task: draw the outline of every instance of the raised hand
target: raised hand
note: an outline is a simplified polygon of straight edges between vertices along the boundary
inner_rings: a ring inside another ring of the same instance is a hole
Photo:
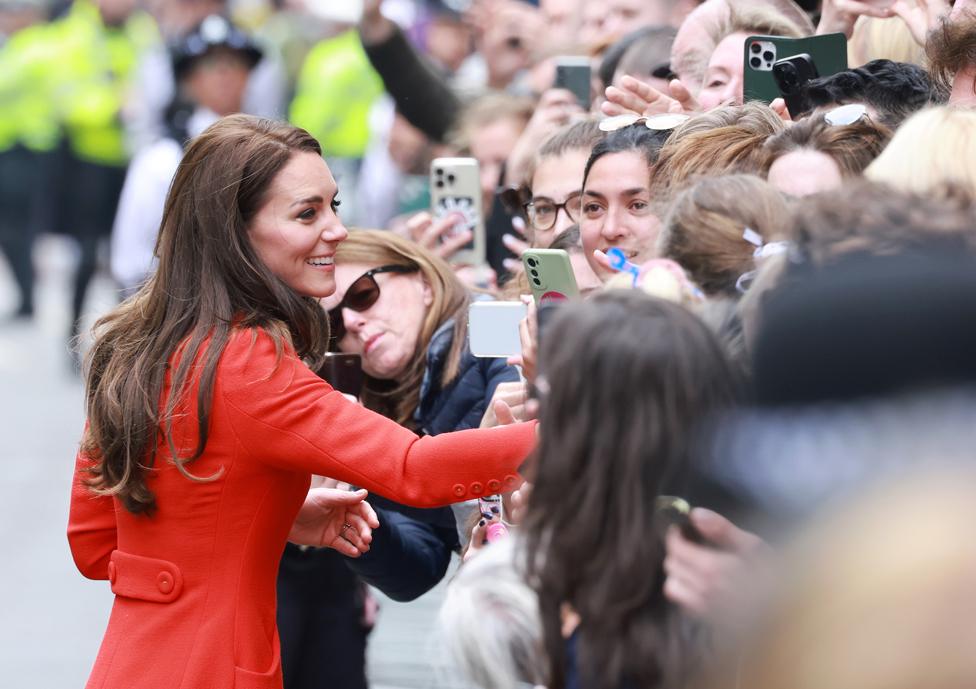
[[[669,84],[667,94],[632,76],[627,75],[622,78],[619,86],[608,86],[605,92],[606,100],[601,106],[602,111],[607,117],[630,113],[645,116],[668,113],[691,113],[700,111],[700,106],[690,90],[679,80],[672,80]]]
[[[924,46],[929,32],[938,27],[943,18],[950,13],[950,4],[948,0],[915,0],[911,2],[907,0],[897,0],[891,6],[892,12],[905,22],[916,42]],[[956,10],[952,9],[954,15]]]
[[[368,491],[361,489],[353,492],[325,487],[310,488],[287,539],[296,544],[317,547],[330,547],[349,557],[357,557],[368,550],[372,539],[372,529],[380,526],[375,512],[365,499]]]

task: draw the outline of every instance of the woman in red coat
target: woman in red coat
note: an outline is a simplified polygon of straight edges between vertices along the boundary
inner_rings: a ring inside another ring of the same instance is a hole
[[[316,300],[335,290],[333,255],[347,233],[337,215],[337,186],[313,137],[289,125],[234,115],[218,122],[190,144],[168,196],[157,246],[158,270],[141,291],[98,323],[87,376],[87,424],[77,460],[68,531],[74,561],[86,577],[109,580],[116,597],[108,626],[88,688],[279,689],[282,681],[275,618],[275,576],[287,537],[356,554],[368,548],[370,524],[376,519],[360,494],[333,496],[328,504],[306,500],[311,474],[328,475],[416,507],[437,506],[516,486],[516,469],[535,443],[533,425],[452,433],[421,439],[393,422],[350,402],[313,374],[302,359],[327,350],[328,322]],[[387,347],[388,333],[376,332],[364,346]]]

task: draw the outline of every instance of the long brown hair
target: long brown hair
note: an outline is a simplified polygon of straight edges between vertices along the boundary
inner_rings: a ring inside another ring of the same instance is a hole
[[[655,529],[655,498],[689,457],[693,426],[734,399],[733,375],[718,342],[702,322],[681,306],[630,290],[615,290],[598,295],[559,314],[546,332],[539,361],[549,390],[541,396],[540,437],[534,487],[525,522],[528,580],[538,593],[550,670],[547,688],[562,689],[565,684],[565,643],[560,630],[560,608],[567,603],[579,614],[579,685],[598,687],[675,687],[695,663],[694,626],[662,596],[664,544]]]
[[[329,323],[315,300],[299,295],[268,269],[257,256],[248,238],[248,224],[263,205],[268,186],[296,152],[322,153],[318,144],[307,132],[286,124],[237,114],[218,121],[191,142],[177,170],[167,198],[156,247],[158,268],[140,292],[94,324],[94,344],[88,358],[86,396],[88,423],[81,449],[95,461],[89,484],[98,494],[116,495],[130,513],[152,513],[157,500],[146,484],[145,473],[156,461],[158,436],[164,437],[172,460],[183,475],[196,480],[213,480],[217,475],[201,479],[193,476],[184,465],[202,455],[207,441],[210,407],[217,364],[233,328],[265,328],[274,338],[280,352],[285,341],[294,346],[301,357],[326,351]],[[198,445],[183,457],[172,435],[172,421],[196,384]],[[165,404],[160,401],[169,375],[171,381]]]
[[[388,231],[374,230],[352,230],[337,250],[336,261],[340,263],[361,263],[376,267],[384,265],[400,265],[416,268],[430,288],[433,300],[424,318],[417,344],[407,368],[397,381],[383,381],[367,377],[361,399],[365,406],[407,427],[414,427],[413,416],[420,400],[420,391],[427,364],[427,351],[434,333],[449,319],[454,318],[453,339],[444,364],[440,384],[445,387],[457,376],[461,357],[466,345],[466,309],[470,300],[467,291],[448,264],[417,244]]]

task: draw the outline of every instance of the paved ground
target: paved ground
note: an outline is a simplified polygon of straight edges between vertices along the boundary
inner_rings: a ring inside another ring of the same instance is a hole
[[[73,566],[65,538],[69,486],[73,459],[83,422],[82,385],[72,368],[65,340],[68,320],[68,295],[75,257],[69,242],[44,237],[35,251],[39,266],[38,313],[33,323],[0,321],[0,431],[4,440],[0,534],[4,563],[0,568],[0,587],[4,602],[0,616],[0,659],[4,686],[35,689],[67,689],[82,687],[96,652],[113,599],[106,583],[85,580]],[[371,640],[369,670],[374,689],[450,688],[446,671],[430,661],[444,657],[433,644],[433,617],[443,593],[438,589],[410,605],[381,600],[381,618]],[[105,310],[115,302],[111,284],[105,279],[97,279],[89,299],[90,316]],[[13,309],[13,288],[5,262],[0,257],[0,320]],[[342,689],[326,683],[328,689]]]

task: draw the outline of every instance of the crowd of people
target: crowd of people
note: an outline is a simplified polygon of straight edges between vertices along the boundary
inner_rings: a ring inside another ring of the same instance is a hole
[[[976,296],[976,8],[972,0],[274,0],[70,0],[9,0],[0,11],[0,246],[16,280],[18,320],[34,315],[34,239],[41,233],[68,234],[80,249],[68,337],[77,345],[87,286],[101,265],[119,286],[119,305],[96,322],[85,350],[86,423],[76,464],[67,537],[81,573],[109,581],[117,599],[88,687],[366,688],[366,644],[376,616],[372,587],[397,601],[412,602],[450,576],[439,617],[438,650],[452,660],[457,682],[485,689],[702,689],[722,686],[961,687],[976,681],[970,648],[973,556],[966,527],[976,493],[970,456],[976,417],[966,304]],[[845,70],[813,75],[784,98],[748,99],[748,50],[755,36],[795,39],[831,35],[846,40]],[[488,300],[526,303],[517,356],[474,356],[468,335],[469,307]],[[432,161],[466,157],[477,161],[479,219],[436,212]],[[521,255],[540,249],[564,250],[580,296],[537,305]],[[333,354],[359,356],[358,391],[339,391],[317,374]],[[590,64],[589,98],[556,84],[565,56]],[[483,231],[484,262],[460,260]]]

